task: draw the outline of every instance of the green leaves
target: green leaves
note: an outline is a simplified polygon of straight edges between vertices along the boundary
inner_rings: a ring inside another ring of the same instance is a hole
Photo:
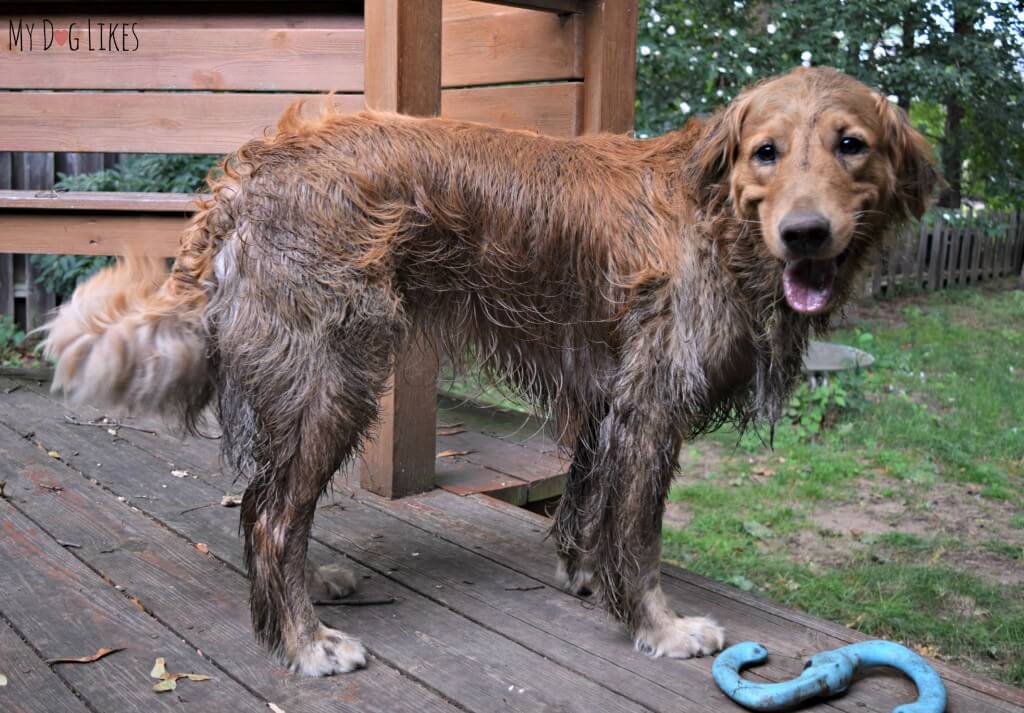
[[[709,113],[733,99],[743,87],[801,64],[828,65],[846,72],[911,106],[912,122],[937,145],[940,156],[956,143],[962,147],[965,193],[1001,208],[1020,204],[1024,189],[1024,94],[1019,66],[1024,48],[1024,18],[1016,12],[1016,3],[990,3],[985,0],[941,0],[925,4],[912,0],[846,0],[809,0],[800,3],[699,0],[642,0],[639,20],[637,132],[649,136],[679,127],[696,114]],[[965,110],[965,117],[953,135],[947,135],[946,106],[951,100]],[[965,21],[954,24],[954,13]]]

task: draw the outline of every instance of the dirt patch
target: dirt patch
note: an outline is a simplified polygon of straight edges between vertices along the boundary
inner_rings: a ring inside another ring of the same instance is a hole
[[[693,517],[693,512],[689,505],[684,503],[672,502],[667,502],[663,520],[663,527],[680,530],[688,527]]]
[[[858,484],[858,498],[852,502],[819,504],[811,515],[812,527],[791,537],[787,543],[794,558],[807,563],[835,566],[868,549],[889,532],[915,536],[925,543],[934,542],[938,545],[926,555],[931,562],[974,574],[989,581],[1004,584],[1024,584],[1024,561],[986,550],[987,545],[994,542],[1006,547],[1024,548],[1024,530],[1009,526],[1015,509],[1011,504],[980,497],[975,486],[951,483],[940,483],[911,490],[902,498],[885,498],[876,494],[885,481],[862,480]],[[907,484],[892,480],[893,488],[906,490]]]

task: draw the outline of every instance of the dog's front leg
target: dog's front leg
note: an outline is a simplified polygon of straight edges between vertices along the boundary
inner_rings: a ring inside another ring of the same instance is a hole
[[[678,418],[669,404],[630,399],[617,399],[602,422],[591,480],[594,501],[580,511],[589,515],[589,521],[582,524],[583,540],[588,543],[584,568],[593,568],[603,602],[626,626],[638,650],[649,655],[683,658],[710,654],[720,649],[724,642],[724,632],[714,621],[703,617],[681,617],[669,607],[660,587],[661,526],[665,500],[674,473],[681,440]]]

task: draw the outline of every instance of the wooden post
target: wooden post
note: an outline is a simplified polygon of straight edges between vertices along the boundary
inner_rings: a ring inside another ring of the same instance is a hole
[[[368,108],[422,116],[438,115],[440,108],[441,60],[441,0],[368,0],[365,4],[365,102]],[[425,491],[433,487],[435,454],[437,355],[433,344],[413,343],[397,356],[389,390],[382,399],[379,429],[366,449],[361,477],[362,486],[373,493],[394,498]]]
[[[584,9],[583,110],[582,133],[602,132],[623,133],[633,130],[636,84],[637,0],[589,0]]]
[[[15,314],[14,305],[14,287],[13,254],[0,254],[0,316],[8,315],[13,319]],[[0,156],[0,189],[7,189],[11,188],[12,164],[12,154],[4,151]]]

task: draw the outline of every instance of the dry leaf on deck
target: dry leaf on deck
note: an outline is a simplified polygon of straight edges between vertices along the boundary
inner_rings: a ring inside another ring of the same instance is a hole
[[[203,543],[196,543],[194,546],[198,551],[204,554],[209,554],[209,548],[207,544]]]
[[[443,450],[445,451],[438,452],[436,456],[438,458],[442,458],[464,456],[468,455],[472,453],[472,451],[466,450]]]
[[[189,471],[185,470],[179,470],[171,470],[170,473],[173,477],[180,478],[184,478],[190,476]]]
[[[61,454],[57,451],[55,450],[51,450],[47,452],[47,455],[51,457],[52,458],[59,459]]]
[[[100,648],[92,656],[74,657],[59,657],[47,659],[46,663],[50,664],[77,663],[85,664],[97,661],[111,654],[124,650],[123,648]]]
[[[152,678],[161,679],[158,683],[153,686],[153,691],[159,693],[175,690],[178,680],[183,678],[193,681],[203,681],[210,680],[210,676],[206,675],[191,673],[167,673],[165,659],[161,657],[156,659],[150,674]]]
[[[222,497],[220,504],[224,507],[236,507],[242,504],[242,495],[226,495]]]

